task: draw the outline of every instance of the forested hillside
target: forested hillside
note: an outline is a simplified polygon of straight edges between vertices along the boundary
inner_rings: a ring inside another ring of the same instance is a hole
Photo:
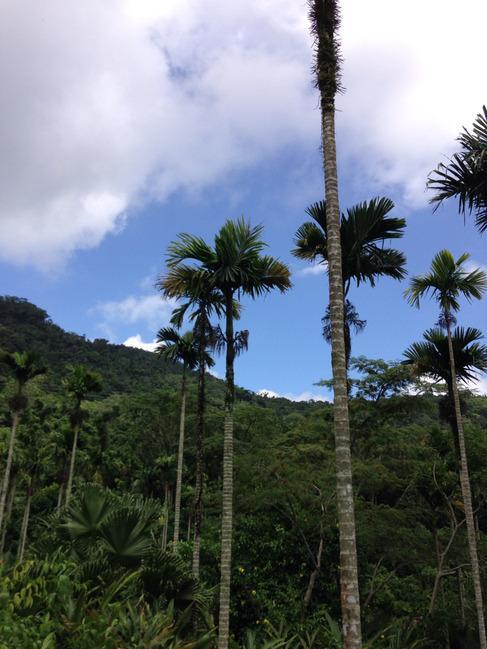
[[[206,411],[205,484],[200,583],[190,576],[194,515],[196,407],[196,374],[189,375],[179,552],[172,552],[180,398],[181,367],[150,353],[86,339],[55,326],[42,309],[17,298],[0,299],[0,348],[9,352],[36,351],[47,370],[26,384],[27,403],[19,425],[6,506],[5,563],[1,574],[0,647],[148,647],[163,628],[171,647],[196,647],[181,643],[197,627],[201,646],[211,642],[218,593],[224,405],[222,382],[210,377]],[[455,447],[441,397],[405,388],[405,376],[391,371],[378,390],[376,374],[365,363],[360,384],[350,401],[360,581],[365,635],[372,647],[412,647],[414,641],[427,638],[426,647],[475,647],[475,616]],[[231,626],[234,642],[251,649],[259,639],[268,638],[268,647],[340,647],[338,549],[333,432],[331,405],[264,398],[239,389],[235,409],[235,528]],[[464,393],[465,421],[480,557],[487,556],[486,398]],[[86,396],[77,419],[68,387],[69,365],[81,363],[99,374],[102,389]],[[1,398],[1,457],[6,458],[15,386],[4,365]],[[69,455],[77,420],[80,428],[70,506],[64,507]],[[12,570],[19,553],[27,560]]]

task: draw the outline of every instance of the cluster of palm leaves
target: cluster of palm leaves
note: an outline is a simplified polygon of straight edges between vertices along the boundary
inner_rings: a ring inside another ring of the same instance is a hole
[[[472,212],[475,216],[477,229],[482,233],[487,230],[487,108],[483,105],[482,112],[477,115],[472,131],[464,129],[458,140],[461,148],[460,152],[454,154],[447,164],[442,163],[430,174],[428,185],[436,193],[431,202],[439,204],[446,199],[457,198],[459,212],[464,216]]]

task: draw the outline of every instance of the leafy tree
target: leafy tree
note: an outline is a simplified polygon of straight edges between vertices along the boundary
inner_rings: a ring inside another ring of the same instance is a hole
[[[9,404],[12,415],[12,425],[8,449],[8,453],[0,495],[0,530],[2,530],[4,519],[5,507],[12,465],[15,443],[16,433],[22,414],[28,406],[28,400],[24,393],[24,388],[27,383],[35,377],[46,373],[46,368],[40,364],[39,357],[36,353],[28,351],[23,353],[18,352],[10,353],[1,351],[0,354],[0,361],[7,366],[14,378],[16,385],[16,391]]]
[[[77,446],[79,434],[82,424],[83,419],[82,402],[92,393],[100,392],[102,388],[101,378],[99,374],[86,368],[84,365],[75,365],[70,368],[70,372],[64,381],[64,387],[69,396],[71,396],[74,402],[70,416],[71,426],[73,437],[69,471],[66,491],[65,504],[68,505],[71,496]]]
[[[355,395],[366,399],[370,399],[376,402],[382,399],[401,394],[416,382],[409,368],[398,362],[389,363],[381,359],[370,359],[363,356],[352,358],[351,364],[352,368],[363,375],[361,378],[353,379],[352,383],[355,389]]]
[[[236,221],[228,220],[216,235],[213,249],[200,238],[186,234],[180,235],[180,240],[169,247],[169,267],[173,268],[182,265],[188,260],[196,262],[202,277],[209,278],[210,284],[223,295],[225,316],[226,376],[223,473],[223,499],[220,596],[219,637],[218,643],[219,649],[227,649],[229,640],[229,619],[232,542],[233,496],[233,412],[235,396],[234,373],[234,360],[237,345],[245,346],[245,334],[234,333],[234,298],[237,291],[255,298],[277,287],[282,293],[290,287],[289,270],[283,263],[262,253],[265,245],[261,238],[262,226],[251,227],[243,218]]]
[[[469,474],[457,377],[451,327],[454,313],[460,310],[459,300],[462,295],[469,301],[481,298],[487,288],[487,274],[479,269],[467,272],[464,265],[470,256],[465,252],[456,261],[450,251],[442,250],[433,258],[430,273],[412,278],[410,286],[405,293],[409,303],[419,308],[421,299],[429,294],[436,300],[440,308],[441,321],[446,325],[450,371],[450,376],[460,456],[460,481],[465,510],[467,532],[478,620],[480,645],[481,649],[487,649],[487,642],[484,618],[482,592],[472,500]]]
[[[458,211],[464,215],[474,213],[477,227],[481,233],[487,231],[487,108],[483,106],[482,112],[478,114],[474,123],[472,132],[465,129],[457,139],[461,146],[460,152],[453,155],[448,164],[441,163],[430,175],[428,181],[428,187],[434,190],[436,194],[431,201],[440,205],[445,199],[454,198],[458,199]]]
[[[159,330],[156,340],[159,344],[158,351],[163,357],[175,363],[182,362],[183,370],[181,382],[181,406],[176,485],[174,517],[174,530],[173,541],[175,545],[179,542],[179,535],[181,508],[181,496],[184,452],[186,399],[187,370],[195,370],[198,364],[198,351],[193,332],[189,331],[181,336],[173,327],[167,327]],[[214,365],[212,359],[208,357],[204,362]]]

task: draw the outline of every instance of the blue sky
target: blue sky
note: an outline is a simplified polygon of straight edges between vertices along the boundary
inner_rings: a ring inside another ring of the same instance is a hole
[[[9,49],[0,64],[9,91],[0,132],[0,163],[5,171],[0,182],[0,277],[1,293],[23,296],[45,309],[65,329],[119,343],[135,337],[150,344],[158,327],[166,325],[172,305],[163,303],[152,286],[163,270],[166,247],[182,230],[211,238],[226,218],[243,215],[263,225],[270,252],[291,265],[294,287],[287,295],[271,295],[254,303],[245,300],[241,327],[250,329],[250,350],[237,361],[237,383],[251,389],[271,391],[296,398],[329,395],[312,384],[330,375],[329,350],[320,335],[320,320],[327,303],[326,275],[311,273],[290,254],[294,232],[305,219],[305,206],[323,197],[317,101],[310,79],[310,48],[304,3],[251,0],[244,11],[217,0],[141,2],[85,3],[78,16],[68,15],[62,1],[26,12],[16,3],[3,10],[8,24],[0,46]],[[469,221],[465,226],[451,203],[432,214],[424,189],[427,172],[454,149],[454,140],[462,125],[468,125],[487,98],[486,88],[479,87],[480,72],[446,48],[461,19],[468,21],[479,3],[467,2],[459,19],[453,2],[446,2],[441,23],[428,8],[411,44],[411,2],[393,13],[385,0],[373,0],[365,12],[361,2],[343,1],[344,94],[338,101],[338,138],[342,208],[377,195],[389,195],[408,224],[405,238],[396,244],[407,254],[410,275],[426,271],[435,252],[446,246],[457,255],[469,250],[476,265],[487,265],[484,240]],[[382,279],[376,288],[351,289],[350,297],[369,325],[353,343],[353,353],[395,360],[437,317],[435,304],[426,302],[420,312],[407,305],[401,295],[406,285]],[[460,323],[484,328],[485,302],[464,307]],[[435,72],[428,62],[444,46],[444,69]],[[84,45],[88,35],[92,46],[88,54]],[[215,368],[223,376],[221,360]]]

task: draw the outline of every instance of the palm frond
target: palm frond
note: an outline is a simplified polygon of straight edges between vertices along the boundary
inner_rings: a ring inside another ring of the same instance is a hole
[[[436,192],[430,202],[440,205],[445,199],[456,198],[458,202],[458,212],[463,215],[474,213],[477,227],[481,233],[487,231],[487,108],[483,105],[482,112],[478,114],[474,123],[472,133],[465,129],[462,134],[457,138],[461,146],[461,151],[453,155],[448,164],[440,164],[436,169],[432,171],[428,179],[428,187]]]

